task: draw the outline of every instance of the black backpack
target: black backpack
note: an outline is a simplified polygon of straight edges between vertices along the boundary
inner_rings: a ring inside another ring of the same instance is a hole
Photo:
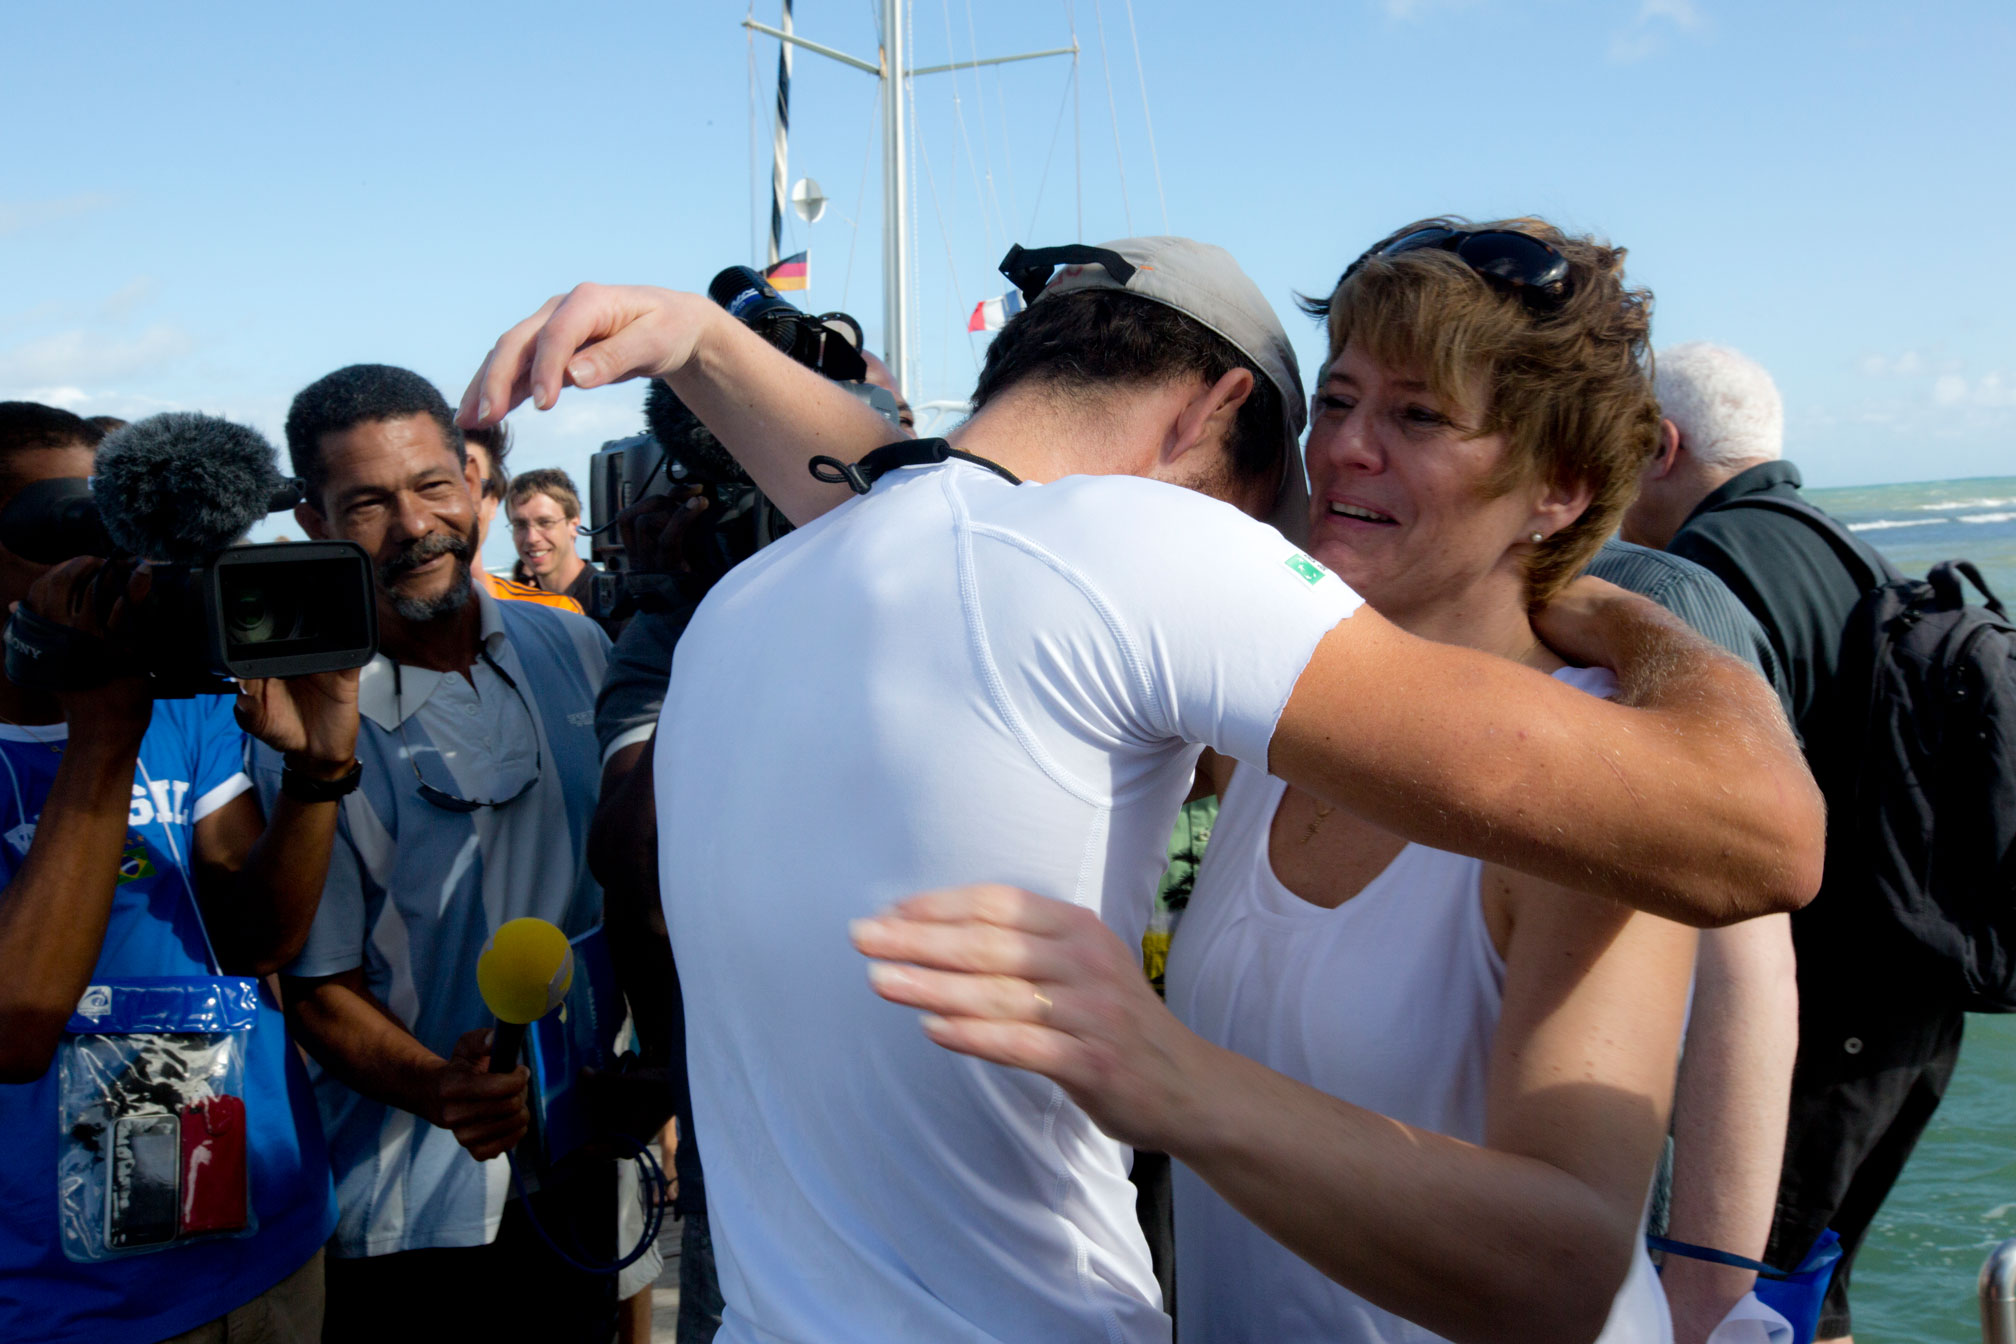
[[[2016,628],[1972,562],[1948,561],[1935,566],[1924,580],[1909,579],[1864,549],[1840,523],[1801,500],[1750,494],[1723,507],[1765,507],[1800,518],[1826,536],[1846,566],[1866,587],[1844,631],[1832,708],[1821,724],[1826,740],[1810,743],[1815,774],[1830,803],[1827,886],[1832,900],[1845,898],[1886,912],[1906,936],[1918,942],[1944,984],[1969,1012],[2016,1012]],[[1986,607],[1967,605],[1963,576],[1984,596]]]

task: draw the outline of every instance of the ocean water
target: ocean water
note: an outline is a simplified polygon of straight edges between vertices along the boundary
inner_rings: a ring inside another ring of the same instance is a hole
[[[2016,1015],[1969,1018],[1959,1066],[1944,1102],[1873,1227],[1856,1266],[1851,1299],[1857,1344],[1979,1344],[1981,1337],[1974,1283],[1990,1248],[2016,1233]],[[1949,558],[1971,558],[2006,605],[2016,602],[2016,477],[1807,491],[1809,497],[1886,553],[1906,574],[1921,575],[1933,564]]]

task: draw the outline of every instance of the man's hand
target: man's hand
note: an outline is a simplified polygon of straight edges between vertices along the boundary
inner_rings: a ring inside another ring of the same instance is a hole
[[[147,565],[78,556],[48,570],[34,581],[26,597],[26,606],[41,617],[101,641],[134,658],[135,673],[95,686],[56,692],[73,738],[103,733],[139,739],[151,722],[152,696],[146,678],[138,673],[137,655],[134,651],[135,615],[151,587],[151,572]]]
[[[650,495],[633,503],[613,517],[626,551],[629,569],[639,573],[676,575],[691,572],[691,563],[684,553],[684,536],[690,525],[709,505],[699,486],[680,486],[660,495]]]
[[[451,1057],[435,1076],[433,1096],[425,1118],[437,1127],[451,1130],[460,1144],[478,1161],[488,1160],[512,1149],[528,1130],[530,1117],[527,1099],[529,1074],[523,1064],[509,1074],[490,1074],[488,1070],[492,1030],[478,1028],[461,1036]]]
[[[1533,613],[1533,627],[1547,645],[1572,664],[1617,669],[1619,652],[1615,639],[1620,611],[1642,614],[1645,609],[1660,610],[1654,603],[1600,579],[1584,576],[1570,582]]]
[[[814,479],[807,470],[811,458],[824,455],[851,462],[892,438],[889,423],[867,403],[775,348],[706,296],[638,286],[616,287],[585,284],[553,299],[505,333],[489,353],[461,399],[456,419],[465,427],[494,424],[528,398],[540,410],[552,408],[565,386],[593,388],[641,377],[662,379],[719,439],[769,500],[798,527],[853,497],[847,486]]]
[[[494,424],[528,397],[539,410],[551,409],[564,386],[599,387],[639,377],[663,377],[681,368],[691,358],[706,321],[728,318],[724,310],[704,297],[649,287],[581,284],[564,296],[556,296],[500,337],[464,393],[457,414],[458,423],[468,427]]]
[[[359,668],[290,678],[248,679],[239,683],[235,711],[238,722],[247,733],[284,754],[290,767],[323,773],[333,778],[347,771],[354,760],[359,726],[357,699]]]
[[[874,959],[868,975],[876,993],[890,1001],[926,1010],[923,1029],[937,1044],[996,1063],[1038,1072],[1062,1086],[1107,1134],[1137,1146],[1167,1150],[1167,1139],[1183,1133],[1196,1056],[1211,1048],[1175,1020],[1149,985],[1138,958],[1090,910],[1001,885],[976,885],[923,893],[851,928],[856,948]]]

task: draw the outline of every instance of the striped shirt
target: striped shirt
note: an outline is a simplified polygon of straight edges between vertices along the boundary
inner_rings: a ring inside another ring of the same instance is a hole
[[[479,571],[481,585],[493,597],[501,601],[522,601],[580,614],[584,611],[581,605],[574,597],[564,593],[553,593],[513,579],[491,574],[486,571]]]
[[[1681,557],[1612,538],[1606,542],[1584,572],[1654,601],[1680,617],[1694,630],[1757,668],[1773,686],[1790,715],[1788,680],[1769,640],[1756,618],[1712,571]]]
[[[607,638],[584,617],[529,603],[499,603],[478,587],[482,651],[469,676],[395,665],[382,654],[363,671],[359,683],[361,787],[345,799],[327,883],[307,944],[287,974],[318,978],[362,967],[367,988],[423,1044],[445,1058],[463,1033],[493,1024],[474,981],[476,958],[493,928],[528,914],[551,920],[573,937],[600,924],[602,895],[585,867],[585,844],[599,778],[592,709],[609,650]],[[485,1244],[494,1237],[510,1182],[506,1162],[474,1162],[450,1132],[361,1094],[311,1065],[337,1183],[340,1219],[332,1249],[342,1257]],[[253,771],[270,810],[280,782],[277,754],[261,747]],[[420,782],[465,800],[516,800],[459,814],[422,797]]]

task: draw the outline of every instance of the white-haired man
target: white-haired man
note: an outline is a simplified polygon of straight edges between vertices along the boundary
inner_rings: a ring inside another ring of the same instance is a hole
[[[1926,968],[1908,961],[1893,916],[1846,893],[1832,901],[1826,880],[1818,898],[1792,918],[1800,1000],[1800,1034],[1778,1207],[1766,1260],[1790,1267],[1830,1225],[1839,1234],[1844,1251],[1819,1320],[1818,1340],[1846,1339],[1849,1334],[1848,1283],[1858,1245],[1946,1089],[1960,1048],[1963,1009]],[[1660,450],[1622,527],[1624,538],[1692,559],[1718,575],[1759,619],[1788,680],[1793,718],[1811,761],[1831,745],[1825,725],[1835,694],[1843,632],[1873,573],[1896,573],[1866,542],[1852,541],[1853,559],[1817,523],[1759,500],[1802,500],[1798,468],[1782,459],[1783,401],[1768,372],[1732,348],[1693,342],[1660,352],[1655,387],[1665,417]],[[1824,789],[1830,774],[1815,768]]]

